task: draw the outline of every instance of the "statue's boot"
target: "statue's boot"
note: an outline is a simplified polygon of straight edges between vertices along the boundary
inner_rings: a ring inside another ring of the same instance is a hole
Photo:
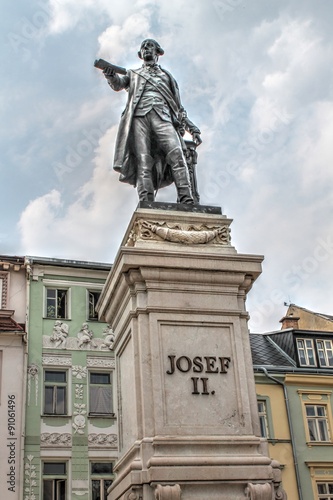
[[[194,204],[188,171],[188,168],[181,149],[180,148],[176,148],[167,154],[166,161],[170,165],[174,182],[177,190],[178,200],[179,203]]]
[[[154,161],[150,155],[142,154],[137,157],[137,189],[140,202],[141,201],[154,201],[154,188],[152,178],[152,173]]]

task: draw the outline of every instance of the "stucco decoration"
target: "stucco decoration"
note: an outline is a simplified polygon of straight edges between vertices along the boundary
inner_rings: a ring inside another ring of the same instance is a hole
[[[59,447],[67,447],[71,446],[72,442],[72,438],[70,433],[59,433],[53,432],[55,433],[42,433],[41,436],[41,446],[45,446],[52,447],[54,446]]]
[[[88,446],[110,447],[116,447],[117,443],[117,435],[115,434],[107,434],[103,433],[95,434],[97,433],[92,433],[88,435]]]
[[[93,331],[89,329],[89,327],[88,323],[83,323],[81,328],[77,335],[78,343],[78,348],[86,347],[88,345],[94,349],[98,347],[96,342],[94,341],[93,336],[94,336]]]
[[[37,405],[38,401],[38,389],[39,373],[39,369],[37,365],[33,364],[32,364],[30,365],[29,365],[27,370],[28,374],[27,381],[27,393],[28,391],[27,397],[28,395],[27,400],[28,406],[30,406],[31,398],[31,391],[33,386],[34,386],[35,392],[35,405]]]
[[[160,484],[158,484],[155,489],[155,499],[158,500],[180,500],[181,498],[181,489],[179,485],[178,484],[172,485],[166,485],[164,486]]]
[[[75,395],[76,399],[83,399],[83,385],[81,384],[75,384]]]
[[[53,344],[55,348],[64,348],[66,347],[67,339],[69,332],[69,325],[59,320],[56,320],[54,324],[53,330],[51,336],[50,335],[50,340]]]
[[[0,289],[1,295],[1,308],[3,309],[7,309],[7,303],[9,283],[9,273],[7,272],[0,272],[0,283],[1,291]]]
[[[86,426],[86,418],[85,416],[87,412],[86,409],[86,404],[74,403],[74,407],[75,409],[73,413],[74,417],[72,426],[74,430],[74,434],[84,434],[84,430]]]
[[[197,225],[182,223],[178,223],[156,222],[139,219],[135,224],[129,236],[126,246],[135,246],[138,241],[165,241],[187,245],[198,245],[202,244],[211,245],[230,245],[230,230],[228,226],[210,226],[205,224]]]
[[[248,483],[248,484],[245,490],[246,499],[249,500],[272,500],[272,485],[269,483],[257,483],[259,484]]]
[[[94,338],[94,346],[89,342],[85,343],[79,347],[78,344],[78,337],[67,337],[66,342],[66,347],[57,347],[57,349],[64,351],[81,350],[79,351],[89,350],[93,350],[100,349],[100,347],[104,342],[104,338]],[[56,349],[55,343],[50,340],[50,336],[44,334],[42,340],[44,349]]]
[[[108,357],[101,357],[97,358],[87,358],[87,367],[91,367],[110,368],[115,368],[115,360]]]
[[[87,374],[87,368],[80,365],[74,365],[72,368],[72,373],[75,378],[80,379],[86,378]]]
[[[24,486],[24,500],[36,500],[37,497],[34,493],[34,487],[37,487],[37,479],[36,466],[32,464],[32,462],[34,458],[34,456],[30,455],[28,455],[24,466],[25,470],[24,475],[25,473]]]
[[[103,330],[102,336],[104,337],[104,341],[102,345],[101,343],[100,349],[102,350],[103,349],[113,350],[113,346],[115,338],[114,335],[114,333],[110,325],[106,325],[108,326]]]
[[[64,366],[71,366],[72,362],[72,360],[70,356],[43,356],[42,359],[42,364],[45,365]]]

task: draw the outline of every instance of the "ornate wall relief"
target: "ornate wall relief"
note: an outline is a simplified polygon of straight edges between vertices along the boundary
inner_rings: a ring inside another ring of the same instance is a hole
[[[86,415],[87,413],[86,408],[86,404],[76,403],[74,403],[74,407],[75,409],[73,413],[74,417],[72,426],[74,430],[74,434],[84,434],[84,430],[86,426]]]
[[[101,357],[97,358],[98,357],[94,358],[87,358],[87,367],[103,368],[114,369],[115,367],[115,362],[114,358],[105,357]]]
[[[91,348],[95,349],[98,347],[97,344],[93,338],[94,335],[92,330],[89,329],[89,327],[88,323],[83,323],[81,328],[77,335],[78,348],[81,349],[81,348],[85,348],[88,346]]]
[[[88,435],[88,446],[93,447],[97,446],[98,447],[105,447],[116,448],[117,446],[117,435],[115,434],[107,434],[103,433],[95,434],[97,433],[92,433]]]
[[[113,346],[115,338],[114,335],[114,333],[110,325],[106,325],[108,326],[103,330],[102,336],[104,337],[104,341],[102,345],[101,343],[100,349],[102,350],[103,349],[113,350]]]
[[[27,402],[28,406],[30,406],[31,398],[31,392],[34,388],[35,401],[34,405],[37,405],[38,399],[38,389],[39,373],[39,369],[37,365],[33,364],[29,365],[27,371],[28,372],[27,383],[28,387],[27,388],[28,395],[27,393]]]
[[[34,494],[34,488],[37,487],[37,481],[36,466],[32,464],[32,462],[34,458],[34,456],[30,455],[28,455],[25,464],[24,494],[24,500],[34,500],[38,497]]]
[[[70,447],[72,443],[72,437],[70,433],[59,433],[53,432],[55,433],[42,433],[41,436],[41,446],[44,447]]]
[[[53,347],[58,348],[66,348],[67,339],[69,332],[69,325],[59,320],[56,320],[54,324],[53,330],[51,335],[50,337],[50,341],[53,345]]]
[[[198,245],[202,244],[211,245],[230,245],[230,230],[228,226],[212,226],[204,224],[197,224],[197,225],[182,223],[174,223],[147,221],[140,218],[135,224],[129,236],[126,246],[135,246],[137,241],[165,241],[187,245]]]
[[[48,365],[67,366],[71,366],[72,362],[71,357],[69,356],[43,356],[42,359],[42,364],[44,365]]]
[[[72,368],[72,373],[75,378],[80,379],[86,378],[87,374],[87,368],[80,365],[74,365]]]

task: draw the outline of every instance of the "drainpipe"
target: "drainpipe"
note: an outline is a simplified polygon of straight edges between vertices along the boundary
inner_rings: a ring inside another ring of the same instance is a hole
[[[291,439],[293,459],[295,467],[296,478],[299,500],[303,500],[299,471],[298,463],[297,459],[296,450],[295,438],[293,430],[291,416],[290,411],[289,400],[287,390],[284,382],[282,382],[268,373],[267,369],[263,367],[257,367],[257,369],[262,371],[266,376],[268,378],[275,382],[283,387],[284,397],[286,406],[288,422]]]
[[[21,443],[20,441],[21,450],[20,483],[19,494],[19,498],[23,498],[24,494],[24,482],[25,478],[24,471],[24,463],[25,441],[25,430],[26,416],[27,394],[27,381],[28,359],[29,335],[29,320],[30,298],[30,279],[31,267],[29,259],[25,258],[26,276],[26,303],[25,326],[25,334],[23,340],[25,344],[24,349],[23,372],[22,405],[22,413],[21,436]]]

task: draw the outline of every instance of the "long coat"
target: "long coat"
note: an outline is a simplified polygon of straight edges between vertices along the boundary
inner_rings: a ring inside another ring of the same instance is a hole
[[[126,76],[120,76],[117,74],[107,81],[112,89],[118,91],[124,89],[128,90],[128,98],[126,106],[122,114],[119,126],[115,147],[114,163],[113,168],[120,174],[119,181],[128,183],[136,187],[136,173],[137,175],[136,163],[135,146],[131,129],[132,122],[135,110],[144,90],[147,80],[141,75],[144,71],[143,67],[136,70],[128,70]],[[159,148],[157,143],[153,153],[154,157],[153,181],[155,190],[168,185],[173,182],[170,168],[166,165],[165,156]],[[177,125],[178,115],[183,109],[181,104],[178,86],[177,82],[170,73],[163,69],[164,73],[168,74],[170,81],[170,86],[173,97],[173,103],[169,103],[174,124]],[[185,129],[192,133],[195,132],[200,133],[200,131],[187,117]]]

